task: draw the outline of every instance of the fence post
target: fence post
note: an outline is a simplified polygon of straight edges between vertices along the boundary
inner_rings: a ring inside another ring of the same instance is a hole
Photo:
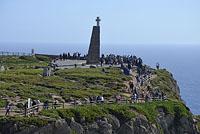
[[[27,107],[25,105],[25,118],[27,115]]]

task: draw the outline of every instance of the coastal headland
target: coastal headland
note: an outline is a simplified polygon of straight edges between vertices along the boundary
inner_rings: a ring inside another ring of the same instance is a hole
[[[55,66],[55,63],[59,63],[60,59],[53,60],[49,57],[43,56],[0,56],[4,69],[0,73],[0,92],[1,96],[0,107],[1,105],[0,132],[3,134],[18,133],[22,134],[26,133],[47,133],[51,134],[75,133],[79,134],[86,133],[103,133],[107,134],[116,133],[122,134],[126,133],[163,134],[161,133],[172,134],[180,134],[184,133],[193,134],[198,133],[199,117],[192,114],[187,106],[182,102],[180,94],[180,90],[171,73],[164,69],[159,68],[155,69],[142,63],[142,68],[146,67],[141,73],[138,69],[139,64],[132,65],[128,74],[124,68],[128,68],[128,64],[120,65],[85,65],[85,64],[66,66]],[[54,65],[49,76],[44,75],[45,69],[50,63]],[[5,116],[6,110],[4,108],[9,102],[11,109],[9,115]],[[27,108],[27,103],[31,99],[32,105]],[[39,100],[39,103],[33,105],[34,100]],[[70,60],[61,59],[65,63]]]
[[[164,69],[157,63],[155,68],[145,64],[141,58],[134,55],[125,55],[121,56],[112,54],[100,56],[100,17],[96,18],[97,25],[93,27],[88,54],[83,56],[77,52],[72,54],[68,53],[63,53],[58,56],[52,55],[36,54],[33,48],[31,54],[2,52],[0,54],[0,132],[2,134],[94,134],[198,134],[200,125],[200,117],[192,114],[190,110],[181,99],[179,86],[171,73]]]

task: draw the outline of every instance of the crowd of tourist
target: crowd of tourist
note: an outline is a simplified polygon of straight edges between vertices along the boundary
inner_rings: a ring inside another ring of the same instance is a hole
[[[77,52],[72,53],[72,54],[68,52],[69,53],[66,53],[60,54],[59,59],[62,60],[68,60],[66,59],[75,60],[85,60],[86,59],[86,55],[81,56],[81,53]]]
[[[101,59],[100,57],[100,61],[101,65],[105,64],[110,65],[118,65],[126,63],[127,64],[141,66],[142,64],[142,59],[140,58],[135,57],[137,56],[129,55],[125,55],[123,56],[111,54],[107,55],[102,54]]]
[[[149,85],[151,85],[150,83],[150,79],[151,75],[152,75],[150,71],[145,72],[144,74],[135,76],[136,81],[135,85],[131,80],[129,83],[129,87],[130,91],[132,94],[131,98],[132,102],[138,103],[141,99],[142,100],[146,102],[154,100],[165,100],[166,98],[166,94],[158,88],[154,88],[154,89]]]
[[[102,55],[99,60],[99,64],[100,62],[102,66],[103,64],[110,65],[119,65],[123,63],[131,64],[136,65],[141,65],[142,63],[142,59],[132,55],[125,55],[123,56],[111,54],[107,55],[102,54]],[[60,54],[59,59],[62,60],[70,59],[73,60],[85,60],[87,59],[87,55],[83,55],[82,57],[81,53],[77,52],[72,53],[72,54],[68,52],[69,53],[66,53]]]

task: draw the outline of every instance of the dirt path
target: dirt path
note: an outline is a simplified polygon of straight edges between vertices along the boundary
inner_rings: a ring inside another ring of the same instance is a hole
[[[148,77],[147,75],[147,79],[144,80],[143,85],[142,87],[138,82],[137,84],[136,76],[138,75],[136,71],[132,71],[131,74],[132,79],[131,80],[133,83],[135,87],[136,85],[136,88],[140,91],[138,92],[146,91],[144,92],[148,91],[146,90],[148,85],[150,85],[150,81],[155,78],[156,78],[156,75],[154,74],[152,75],[151,73]],[[129,89],[129,82],[131,81],[127,81],[123,84],[125,84],[127,88],[125,92],[121,94],[126,96],[129,97],[132,95],[132,94]]]

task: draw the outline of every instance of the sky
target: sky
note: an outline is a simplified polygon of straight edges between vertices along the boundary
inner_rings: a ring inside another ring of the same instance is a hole
[[[111,44],[120,45],[124,44],[128,45],[139,44],[176,44],[183,45],[200,44],[200,0],[120,0],[0,0],[0,50],[10,47],[13,45],[29,44],[29,47],[56,47],[48,44],[58,44],[57,47],[61,44],[68,44],[72,46],[75,44],[79,47],[84,44],[88,46],[92,30],[92,26],[96,24],[95,20],[98,15],[101,19],[101,43],[106,45]]]

